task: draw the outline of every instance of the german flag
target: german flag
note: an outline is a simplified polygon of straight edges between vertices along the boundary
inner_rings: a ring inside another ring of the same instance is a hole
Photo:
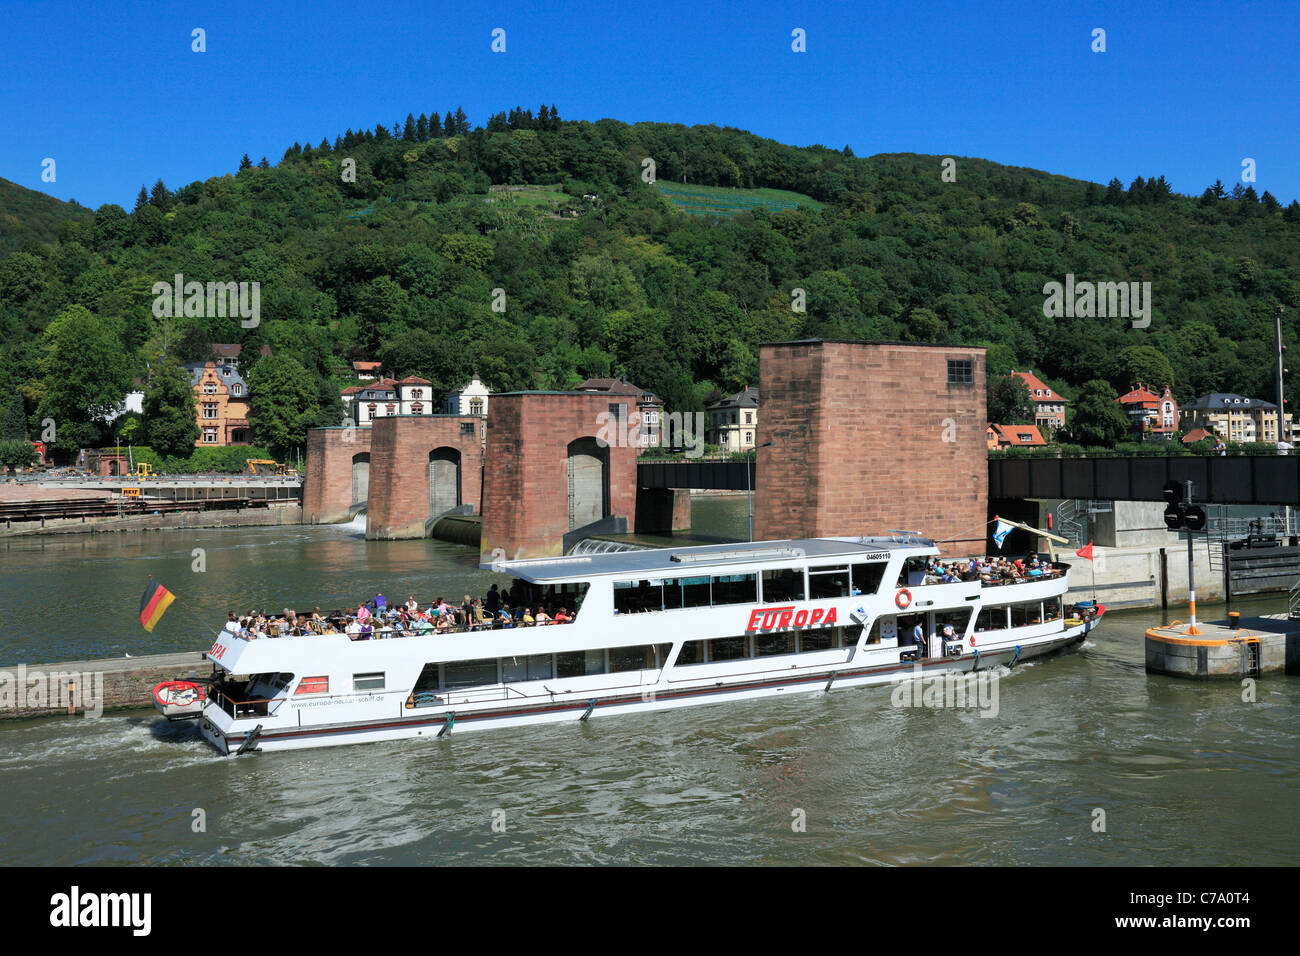
[[[161,585],[150,579],[141,600],[140,609],[140,622],[145,629],[151,632],[162,615],[174,600],[174,595]]]

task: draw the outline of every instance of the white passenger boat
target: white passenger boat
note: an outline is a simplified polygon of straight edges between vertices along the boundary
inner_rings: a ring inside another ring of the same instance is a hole
[[[577,609],[572,623],[354,641],[344,634],[248,640],[223,632],[207,654],[215,669],[200,723],[203,736],[223,754],[422,737],[546,722],[587,720],[711,702],[766,698],[889,682],[912,673],[968,672],[1027,660],[1081,642],[1105,608],[1070,614],[1064,603],[1069,566],[1048,563],[1041,576],[996,586],[980,581],[927,584],[926,565],[940,550],[928,539],[907,536],[888,538],[824,538],[632,551],[508,562],[493,567],[515,577],[509,603]],[[911,641],[917,623],[929,639],[923,649]]]

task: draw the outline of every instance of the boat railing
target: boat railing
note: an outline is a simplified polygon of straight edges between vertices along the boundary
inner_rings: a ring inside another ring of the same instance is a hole
[[[457,703],[481,703],[496,700],[507,700],[516,698],[529,699],[529,695],[509,684],[499,686],[477,687],[469,687],[462,689],[448,689],[413,692],[408,699],[412,707],[437,706],[446,704],[454,697]]]
[[[527,623],[513,620],[510,624],[485,622],[466,625],[454,625],[442,628],[432,627],[424,630],[403,632],[400,628],[391,628],[391,633],[382,633],[377,629],[367,636],[352,635],[344,631],[318,631],[312,630],[296,635],[269,634],[260,638],[235,634],[229,631],[223,632],[222,637],[232,637],[247,642],[259,640],[277,640],[295,637],[318,637],[345,636],[354,641],[379,640],[426,637],[525,628],[542,627],[575,623],[576,616],[564,622],[551,621]]]
[[[896,587],[913,589],[924,587],[949,586],[960,584],[979,584],[985,587],[1000,587],[1039,583],[1046,580],[1052,580],[1064,577],[1069,569],[1069,565],[1044,563],[1040,565],[1041,574],[1033,574],[1029,572],[1012,578],[994,577],[989,572],[981,572],[977,580],[959,580],[947,582],[940,580],[927,580],[914,584],[907,584],[900,580]]]
[[[209,699],[234,719],[275,716],[279,706],[289,697],[257,698],[238,699],[227,694],[218,687],[212,687]]]

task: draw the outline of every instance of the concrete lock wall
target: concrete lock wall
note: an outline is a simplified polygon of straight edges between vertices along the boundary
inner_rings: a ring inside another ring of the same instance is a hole
[[[303,521],[307,523],[335,523],[349,520],[353,497],[353,457],[359,454],[369,454],[371,450],[371,427],[330,427],[309,429],[307,438],[306,469],[302,492]]]
[[[372,427],[366,538],[373,539],[424,538],[428,520],[462,504],[479,511],[483,457],[480,436],[481,419],[475,416],[443,415],[406,415],[375,418]],[[459,468],[459,492],[447,483],[455,481],[457,464]]]
[[[629,529],[636,527],[636,458],[638,447],[619,439],[617,422],[610,418],[610,406],[622,405],[625,416],[637,410],[629,398],[601,393],[575,392],[531,392],[494,395],[488,407],[487,458],[483,489],[483,529],[480,547],[485,561],[499,548],[508,559],[561,556],[564,536],[570,529],[570,445],[584,438],[607,438],[600,454],[607,457],[608,494],[602,509],[610,516],[625,518]],[[586,474],[579,464],[579,479]],[[589,450],[589,443],[578,447]]]
[[[946,554],[969,554],[983,551],[988,513],[988,479],[985,395],[985,351],[981,348],[814,341],[762,345],[758,443],[774,442],[757,452],[757,488],[755,492],[755,538],[765,540],[832,535],[886,534],[890,529],[918,530],[937,540]],[[949,382],[949,360],[969,364],[969,382]]]
[[[1094,541],[1094,564],[1074,556],[1072,547],[1059,550],[1060,558],[1072,564],[1070,595],[1071,599],[1091,598],[1095,586],[1097,601],[1112,607],[1161,607],[1162,594],[1167,598],[1170,618],[1187,618],[1188,574],[1186,538],[1166,529],[1163,520],[1164,503],[1115,501],[1111,511],[1088,515],[1089,525],[1083,531],[1085,539]],[[1222,569],[1212,568],[1204,535],[1196,535],[1193,548],[1194,572],[1197,596],[1200,603],[1226,600]],[[1051,499],[1043,502],[1044,510],[1053,511],[1061,502]]]

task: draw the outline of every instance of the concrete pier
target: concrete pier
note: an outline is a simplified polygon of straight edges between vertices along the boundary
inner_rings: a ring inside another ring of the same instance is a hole
[[[153,706],[152,690],[159,682],[209,675],[211,668],[203,652],[190,652],[46,664],[14,665],[0,668],[0,719],[61,715],[95,716],[106,711]]]
[[[1145,639],[1145,666],[1148,673],[1197,679],[1238,679],[1281,673],[1300,674],[1300,621],[1291,620],[1285,614],[1245,618],[1234,624],[1227,621],[1198,623],[1199,634],[1189,634],[1189,625],[1179,622],[1147,629]]]

